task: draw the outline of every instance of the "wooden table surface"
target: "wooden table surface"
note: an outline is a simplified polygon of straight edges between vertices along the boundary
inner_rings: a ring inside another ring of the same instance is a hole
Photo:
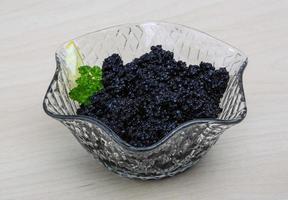
[[[288,33],[288,0],[278,0],[213,0],[209,1],[195,0],[104,0],[51,0],[47,1],[35,0],[0,0],[0,200],[14,199],[27,200],[59,199],[63,200],[82,199],[123,199],[127,200],[144,199],[194,199],[198,200],[211,199],[230,199],[288,200]],[[217,144],[194,168],[174,177],[158,181],[137,181],[119,177],[110,172],[92,159],[63,125],[45,115],[42,109],[42,100],[55,69],[54,51],[60,43],[79,35],[108,26],[129,22],[147,21],[148,20],[163,20],[188,25],[202,30],[238,47],[249,56],[249,62],[244,78],[249,113],[243,123],[230,129],[222,135]]]

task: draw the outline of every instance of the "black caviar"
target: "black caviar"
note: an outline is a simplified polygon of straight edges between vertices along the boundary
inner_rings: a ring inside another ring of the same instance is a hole
[[[182,61],[176,61],[172,52],[163,50],[161,45],[151,46],[151,51],[135,59],[131,62],[124,65],[121,57],[117,54],[113,54],[105,59],[102,66],[103,74],[102,80],[103,80],[104,89],[91,97],[91,104],[86,106],[82,105],[76,112],[81,115],[86,115],[97,118],[108,126],[125,141],[134,146],[139,147],[145,147],[154,144],[183,122],[198,118],[216,118],[222,110],[219,106],[220,100],[224,93],[229,79],[229,74],[225,68],[216,69],[209,63],[205,63],[201,62],[200,65],[188,65]]]

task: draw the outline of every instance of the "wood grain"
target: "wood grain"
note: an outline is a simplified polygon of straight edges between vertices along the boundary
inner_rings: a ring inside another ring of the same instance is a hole
[[[209,1],[195,0],[132,0],[104,0],[57,0],[42,1],[38,0],[0,0],[0,200],[25,199],[29,200],[56,199],[66,200],[79,199],[150,199],[195,199],[199,200],[212,199],[235,199],[288,200],[288,133],[287,129],[288,109],[288,0],[241,0],[213,0]],[[205,31],[240,48],[249,56],[249,63],[244,77],[244,81],[248,104],[248,115],[243,123],[225,132],[217,144],[197,166],[180,175],[159,181],[142,182],[119,177],[108,171],[87,154],[64,126],[45,115],[42,109],[42,99],[55,70],[54,51],[60,43],[79,35],[108,26],[129,22],[147,21],[148,20],[162,20],[188,25]]]

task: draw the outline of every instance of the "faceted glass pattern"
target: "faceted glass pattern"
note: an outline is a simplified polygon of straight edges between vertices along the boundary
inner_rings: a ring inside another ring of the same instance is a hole
[[[230,79],[225,93],[221,101],[222,112],[217,119],[199,119],[186,122],[178,127],[157,143],[151,146],[143,148],[133,147],[122,140],[108,127],[102,122],[87,116],[76,115],[76,111],[79,105],[69,98],[68,94],[73,84],[68,75],[68,68],[65,59],[65,51],[64,47],[67,43],[63,44],[56,52],[56,58],[57,68],[43,101],[43,108],[47,114],[63,123],[69,129],[79,142],[93,157],[101,162],[110,170],[116,173],[130,178],[151,179],[157,179],[174,175],[185,170],[195,164],[210,148],[218,139],[221,133],[230,127],[240,122],[245,118],[247,110],[243,88],[242,75],[247,63],[247,58],[241,51],[222,41],[216,39],[200,31],[182,25],[160,22],[149,22],[140,24],[127,24],[108,28],[84,35],[73,40],[80,50],[85,64],[101,66],[104,59],[113,53],[119,53],[125,63],[149,51],[151,46],[161,44],[165,50],[173,51],[176,60],[180,59],[190,64],[198,64],[202,61],[212,63],[216,68],[224,67],[229,71]]]

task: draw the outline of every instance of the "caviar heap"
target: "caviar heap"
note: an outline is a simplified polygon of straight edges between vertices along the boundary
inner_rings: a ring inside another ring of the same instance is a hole
[[[122,59],[118,54],[114,54],[106,58],[103,63],[102,70],[102,77],[103,89],[92,96],[89,105],[82,104],[77,113],[80,115],[85,115],[93,117],[103,122],[124,140],[130,144],[137,147],[144,147],[149,146],[159,141],[172,130],[182,123],[191,120],[199,118],[216,118],[222,110],[219,106],[220,101],[227,86],[229,75],[225,68],[216,69],[209,63],[205,63],[201,62],[200,65],[188,65],[182,61],[176,61],[172,52],[163,50],[161,45],[151,46],[151,51],[135,59],[131,62],[124,65]]]

